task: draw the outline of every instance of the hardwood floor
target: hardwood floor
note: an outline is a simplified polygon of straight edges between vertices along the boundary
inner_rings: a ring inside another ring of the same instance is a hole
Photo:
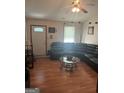
[[[77,69],[76,69],[72,72],[71,73],[64,70],[62,70],[58,67],[60,67],[59,61],[51,60],[47,58],[43,58],[41,59],[37,59],[35,63],[34,62],[34,67],[35,68],[31,69],[31,87],[36,88],[40,88],[41,92],[42,93],[96,93],[96,87],[97,77],[97,73],[92,70],[88,65],[83,62],[77,64]]]

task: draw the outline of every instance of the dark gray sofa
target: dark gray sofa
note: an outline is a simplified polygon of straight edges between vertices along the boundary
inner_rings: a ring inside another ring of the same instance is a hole
[[[86,44],[78,43],[65,43],[55,42],[51,44],[51,49],[50,47],[49,53],[48,53],[51,59],[57,59],[61,56],[66,55],[70,55],[79,57],[83,56],[86,51]]]
[[[98,46],[96,45],[91,44],[87,44],[86,51],[84,55],[86,57],[84,59],[86,63],[90,65],[97,73],[98,71]]]
[[[98,47],[97,45],[82,43],[67,43],[57,42],[53,42],[51,45],[49,52],[48,50],[48,54],[51,60],[52,59],[59,59],[61,56],[66,55],[70,55],[78,57],[89,65],[96,71],[98,71]]]

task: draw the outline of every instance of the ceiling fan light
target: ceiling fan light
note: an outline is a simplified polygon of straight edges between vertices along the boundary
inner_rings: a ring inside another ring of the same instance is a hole
[[[81,10],[78,8],[76,8],[76,12],[79,12]]]
[[[77,10],[76,6],[75,8],[74,6],[72,9],[72,12],[76,12]]]

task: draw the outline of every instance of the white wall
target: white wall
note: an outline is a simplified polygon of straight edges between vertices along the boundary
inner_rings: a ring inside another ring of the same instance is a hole
[[[64,40],[64,25],[68,25],[69,24],[70,25],[74,25],[76,30],[75,36],[75,40],[76,42],[80,42],[81,40],[81,35],[82,31],[81,33],[82,29],[81,28],[82,24],[80,23],[71,23],[65,22],[65,24],[64,23],[64,22],[59,21],[45,20],[31,19],[26,19],[26,30],[25,35],[26,33],[26,39],[25,37],[26,41],[26,44],[30,44],[30,25],[46,25],[47,27],[47,49],[49,49],[52,42],[58,42],[56,41],[61,42],[65,41]],[[54,33],[48,33],[48,27],[55,27],[56,28],[56,32]],[[53,35],[53,39],[50,39],[50,35]]]
[[[54,42],[58,42],[56,41],[63,42],[63,35],[64,23],[63,22],[53,21],[44,20],[30,19],[26,19],[26,34],[27,32],[26,39],[26,43],[30,44],[30,25],[46,25],[47,27],[47,49],[48,49],[51,43]],[[56,28],[56,32],[54,33],[48,33],[48,27],[55,27]],[[50,35],[53,35],[53,39],[50,39]]]
[[[94,23],[99,21],[98,20],[97,18],[92,18],[88,20],[83,23],[83,26],[82,30],[83,28],[82,39],[82,43],[96,44],[98,44],[98,24],[96,24]],[[88,32],[88,27],[90,26],[94,26],[94,34],[93,35],[89,35]],[[88,23],[91,22],[91,24]]]

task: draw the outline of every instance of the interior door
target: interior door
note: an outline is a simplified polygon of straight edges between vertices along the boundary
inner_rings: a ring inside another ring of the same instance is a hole
[[[37,26],[31,26],[32,30],[32,38],[33,52],[34,56],[45,56],[46,54],[46,26],[39,26],[35,25]]]

